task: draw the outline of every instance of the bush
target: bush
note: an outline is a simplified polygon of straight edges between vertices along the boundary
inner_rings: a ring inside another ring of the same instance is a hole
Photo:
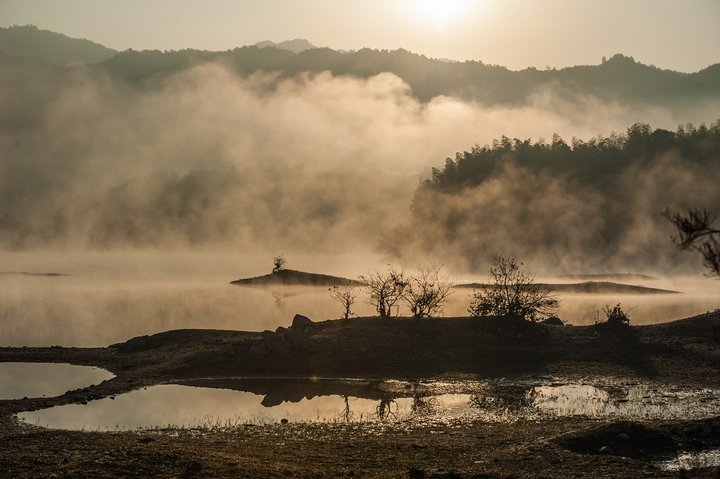
[[[606,317],[606,323],[611,325],[620,326],[629,326],[630,319],[628,315],[621,307],[620,303],[619,303],[611,309],[608,305],[603,307],[603,311]]]
[[[468,311],[473,317],[492,316],[522,319],[536,322],[552,315],[554,310],[558,307],[558,301],[550,295],[550,291],[534,283],[534,275],[530,274],[523,270],[523,263],[519,263],[513,258],[507,259],[498,255],[495,261],[495,266],[490,269],[492,283],[486,287],[474,292],[472,301]]]
[[[343,318],[348,319],[355,314],[352,311],[352,307],[360,293],[354,286],[335,286],[329,289],[332,298],[343,306]]]
[[[408,306],[413,316],[417,318],[426,317],[441,313],[444,305],[451,293],[451,282],[441,274],[441,267],[436,265],[420,267],[418,273],[407,278],[405,287],[402,295],[403,299]]]
[[[369,291],[368,302],[373,305],[378,313],[382,317],[389,317],[398,312],[399,306],[396,305],[402,298],[408,283],[402,271],[398,271],[389,265],[386,272],[378,271],[372,272],[365,276],[360,276],[360,280],[365,283]]]

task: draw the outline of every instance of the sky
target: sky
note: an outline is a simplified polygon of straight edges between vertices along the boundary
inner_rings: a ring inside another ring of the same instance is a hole
[[[75,37],[86,38],[118,50],[131,48],[168,50],[186,48],[224,50],[265,40],[280,41],[303,37],[318,46],[349,50],[367,47],[379,49],[403,48],[432,57],[459,60],[478,60],[515,69],[557,67],[600,63],[602,57],[622,53],[644,63],[685,72],[695,72],[720,61],[720,0],[591,0],[183,0],[0,0],[0,26],[29,24]]]

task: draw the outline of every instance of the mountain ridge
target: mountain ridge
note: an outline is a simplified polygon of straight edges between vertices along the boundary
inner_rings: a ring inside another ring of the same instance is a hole
[[[89,40],[70,37],[64,34],[41,29],[32,25],[14,25],[9,27],[0,27],[0,52],[15,56],[37,58],[52,64],[63,66],[94,63],[106,60],[115,55],[117,51],[95,42]]]

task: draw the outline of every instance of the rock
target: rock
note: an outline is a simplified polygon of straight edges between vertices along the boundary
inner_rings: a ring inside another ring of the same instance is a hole
[[[285,418],[283,418],[280,420],[281,424],[288,424],[289,420]]]
[[[614,454],[614,453],[613,449],[609,446],[605,445],[606,446],[603,446],[597,451],[601,454],[606,454],[610,455]]]
[[[282,331],[278,331],[287,342],[291,346],[296,347],[300,347],[306,343],[306,337],[304,331],[293,329],[288,329],[282,328]]]
[[[314,327],[315,323],[309,318],[303,315],[296,314],[293,319],[291,328],[301,330],[303,330],[308,327]]]
[[[630,440],[630,435],[624,432],[618,433],[618,438],[626,441]]]
[[[556,316],[552,316],[542,321],[542,324],[551,325],[564,326],[565,324],[561,319]]]
[[[263,343],[268,349],[270,354],[284,356],[290,353],[291,348],[287,341],[283,337],[282,335],[274,333],[270,331],[266,331],[262,333],[262,337]]]

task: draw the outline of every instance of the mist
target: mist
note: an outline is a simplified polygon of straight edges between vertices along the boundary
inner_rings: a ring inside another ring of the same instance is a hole
[[[452,266],[458,271],[481,271],[498,255],[522,258],[544,274],[557,274],[579,272],[626,272],[632,270],[661,275],[673,273],[691,274],[703,271],[702,260],[699,256],[677,250],[671,239],[675,232],[673,227],[661,214],[664,208],[716,207],[720,202],[716,186],[720,180],[716,169],[686,161],[675,152],[658,155],[648,163],[642,162],[615,170],[615,165],[606,166],[605,171],[618,177],[610,186],[599,187],[587,181],[575,180],[560,172],[540,167],[519,165],[510,159],[500,162],[497,169],[479,186],[451,192],[436,191],[429,188],[418,189],[413,205],[411,218],[387,244],[400,256],[433,258]],[[608,181],[598,175],[591,181],[601,184]]]
[[[7,65],[0,78],[2,125],[0,132],[0,246],[5,249],[26,250],[45,248],[80,250],[139,248],[204,249],[250,252],[336,253],[359,251],[389,253],[398,248],[387,248],[388,235],[407,220],[414,190],[444,158],[473,145],[487,143],[504,132],[522,138],[550,138],[555,132],[566,138],[585,138],[623,129],[638,119],[673,129],[679,121],[670,111],[653,105],[640,110],[586,96],[569,96],[545,87],[535,93],[527,104],[513,107],[491,107],[442,95],[422,103],[400,77],[387,73],[365,79],[321,73],[282,78],[272,73],[241,74],[221,62],[204,63],[144,86],[130,85],[88,68],[61,69],[4,60]],[[548,193],[539,198],[538,208],[551,215],[568,204],[553,205],[564,185],[549,182]],[[582,218],[598,199],[580,196],[566,216]],[[511,185],[501,184],[482,193],[490,202],[514,193]],[[482,247],[490,248],[504,230],[483,237]],[[703,110],[692,121],[712,121]],[[506,183],[522,173],[509,173]]]

